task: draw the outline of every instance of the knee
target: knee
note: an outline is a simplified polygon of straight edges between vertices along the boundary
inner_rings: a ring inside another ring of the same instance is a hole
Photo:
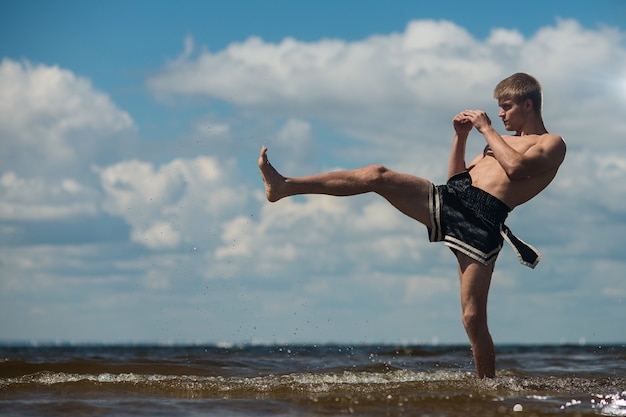
[[[385,166],[381,165],[372,165],[364,168],[364,174],[366,181],[372,184],[378,184],[383,182],[385,175],[390,171]]]
[[[487,323],[487,319],[485,314],[481,314],[474,309],[467,309],[463,312],[462,319],[463,325],[467,333],[470,337],[479,335],[488,330]]]

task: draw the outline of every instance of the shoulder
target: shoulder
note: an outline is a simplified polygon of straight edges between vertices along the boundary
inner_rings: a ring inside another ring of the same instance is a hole
[[[550,133],[546,133],[539,137],[538,143],[547,148],[552,149],[565,151],[566,144],[562,136]]]
[[[564,160],[566,152],[566,144],[563,138],[559,135],[547,133],[540,136],[537,142],[538,147],[541,153],[545,157],[559,164]]]
[[[560,142],[564,143],[564,139],[559,135],[550,133],[546,133],[542,135],[539,135],[539,139],[543,141],[554,142]]]
[[[526,135],[519,136],[505,135],[501,137],[511,146],[522,152],[530,150],[538,151],[539,150],[556,150],[565,148],[565,142],[561,136],[549,133],[542,134]]]

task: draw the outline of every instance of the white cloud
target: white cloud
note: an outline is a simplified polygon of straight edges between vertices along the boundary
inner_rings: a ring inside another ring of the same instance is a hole
[[[301,152],[303,145],[308,145],[311,138],[311,124],[305,121],[296,119],[289,119],[277,134],[277,143],[283,147],[289,148],[293,153]]]
[[[241,265],[255,264],[255,273],[260,277],[270,278],[287,277],[300,271],[307,276],[325,275],[338,277],[342,280],[378,281],[378,285],[382,284],[374,275],[376,271],[395,269],[410,278],[414,271],[427,266],[424,262],[430,254],[441,249],[428,242],[425,227],[399,213],[375,197],[336,198],[325,196],[311,196],[302,200],[286,199],[274,204],[264,204],[257,221],[242,216],[227,223],[221,236],[222,244],[215,251],[215,258],[222,261],[231,260]]]
[[[151,249],[170,249],[178,247],[181,242],[181,233],[173,228],[173,226],[169,223],[158,221],[148,226],[146,229],[139,229],[135,228],[131,233],[131,240],[135,242],[140,243]]]
[[[481,91],[475,87],[489,85],[500,71],[493,57],[488,56],[489,50],[463,29],[449,22],[415,21],[408,25],[405,33],[399,35],[375,36],[361,41],[349,43],[339,40],[325,40],[307,43],[288,38],[277,44],[266,43],[261,39],[254,37],[215,53],[204,51],[194,61],[187,52],[177,60],[169,63],[163,71],[149,80],[148,85],[159,97],[175,94],[206,95],[242,105],[261,105],[281,111],[289,109],[292,114],[314,115],[339,122],[351,113],[368,111],[372,116],[388,114],[389,108],[397,110],[408,106],[422,110]],[[475,57],[478,49],[481,59],[480,66]]]
[[[265,112],[318,119],[362,139],[386,138],[375,143],[389,146],[391,137],[400,140],[393,145],[407,145],[417,138],[430,141],[450,132],[449,121],[455,113],[467,107],[481,107],[493,112],[495,104],[491,97],[492,88],[498,81],[514,72],[524,71],[536,74],[546,87],[546,111],[549,127],[560,130],[572,140],[593,140],[596,145],[611,146],[612,136],[598,136],[595,125],[589,127],[588,117],[598,117],[612,135],[626,133],[626,123],[620,115],[624,97],[615,93],[614,83],[621,81],[626,70],[626,51],[623,45],[624,34],[614,29],[606,28],[595,30],[585,29],[574,20],[559,20],[555,26],[545,27],[526,40],[516,30],[494,29],[486,41],[476,39],[463,28],[446,21],[412,21],[403,33],[375,36],[359,41],[323,40],[307,43],[288,38],[275,45],[254,37],[218,52],[202,51],[195,59],[187,53],[167,66],[148,81],[148,86],[157,96],[202,95],[221,99],[245,107],[263,106]]]
[[[316,165],[315,156],[315,150],[317,139],[314,133],[314,129],[311,122],[298,118],[293,117],[286,120],[275,128],[277,130],[271,134],[270,138],[262,144],[268,146],[272,150],[272,154],[276,156],[281,162],[281,167],[292,175],[304,174],[312,170],[319,169]]]
[[[518,47],[524,44],[524,37],[519,31],[515,30],[511,30],[503,28],[498,28],[492,30],[487,41],[488,45],[499,46]]]
[[[0,143],[3,149],[0,159],[3,169],[11,169],[20,173],[43,173],[50,175],[71,169],[71,165],[80,163],[86,159],[101,157],[98,151],[115,149],[120,139],[113,139],[112,135],[128,134],[134,132],[134,123],[130,116],[116,107],[107,95],[94,89],[90,81],[58,66],[34,65],[28,62],[21,63],[5,58],[0,64]]]
[[[326,259],[340,254],[324,253],[325,260],[311,254],[320,253],[322,248],[330,242],[338,243],[339,225],[349,216],[349,201],[321,196],[303,203],[288,199],[274,205],[264,205],[261,210],[260,220],[254,222],[244,217],[237,218],[225,224],[221,237],[223,243],[215,252],[216,259],[237,259],[242,265],[248,263],[243,261],[252,260],[258,273],[264,276],[273,276],[277,273],[288,274],[295,264],[300,268],[310,267],[323,269],[335,260]],[[342,237],[339,241],[346,241]]]
[[[74,218],[78,216],[85,216],[92,217],[98,215],[98,194],[96,190],[85,186],[70,177],[59,180],[52,180],[40,177],[34,178],[21,178],[14,171],[4,172],[0,177],[0,216],[4,221],[15,220],[54,220]]]
[[[106,167],[96,169],[105,193],[103,208],[109,214],[123,218],[132,228],[131,240],[152,249],[170,249],[178,247],[182,242],[191,242],[204,239],[206,234],[216,233],[221,222],[234,216],[244,208],[247,197],[246,188],[236,182],[234,161],[218,161],[213,157],[201,156],[194,159],[175,159],[156,168],[153,163],[135,160],[122,162]]]

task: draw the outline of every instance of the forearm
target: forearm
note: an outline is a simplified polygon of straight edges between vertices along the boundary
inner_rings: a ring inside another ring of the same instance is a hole
[[[495,158],[502,167],[509,177],[514,177],[518,175],[522,165],[523,155],[510,146],[493,127],[490,126],[481,130],[480,131],[492,151]]]
[[[468,135],[463,135],[455,134],[451,151],[449,163],[448,168],[448,179],[454,175],[467,169],[465,160],[466,144]]]

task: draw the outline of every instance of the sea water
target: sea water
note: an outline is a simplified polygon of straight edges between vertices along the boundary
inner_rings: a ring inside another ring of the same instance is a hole
[[[340,416],[352,414],[360,416],[558,416],[626,416],[626,345],[565,346],[498,346],[498,373],[495,379],[480,380],[475,376],[469,346],[313,345],[171,346],[21,346],[0,346],[0,415],[5,416],[245,416]]]

